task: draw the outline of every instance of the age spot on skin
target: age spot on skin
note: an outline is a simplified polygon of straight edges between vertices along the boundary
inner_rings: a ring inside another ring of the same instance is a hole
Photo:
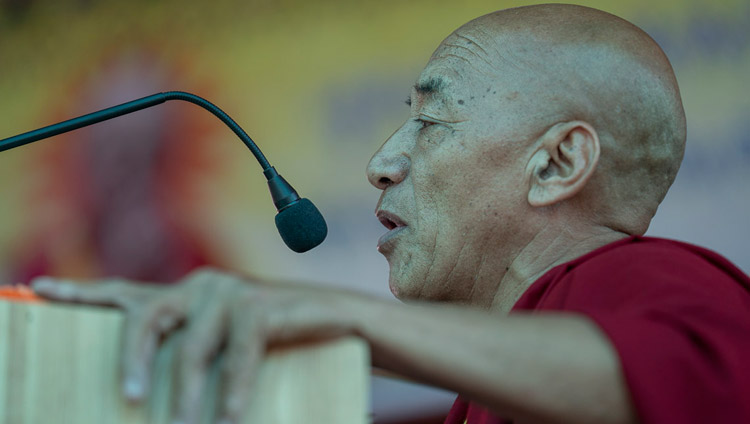
[[[506,96],[507,101],[508,100],[514,100],[519,96],[519,92],[515,91]]]

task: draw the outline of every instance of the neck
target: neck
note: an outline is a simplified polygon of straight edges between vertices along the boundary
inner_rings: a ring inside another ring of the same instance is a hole
[[[519,298],[534,282],[548,271],[556,266],[577,258],[598,248],[628,236],[624,233],[605,227],[596,227],[579,230],[570,228],[546,227],[538,233],[519,251],[502,277],[492,303],[491,310],[507,314]]]

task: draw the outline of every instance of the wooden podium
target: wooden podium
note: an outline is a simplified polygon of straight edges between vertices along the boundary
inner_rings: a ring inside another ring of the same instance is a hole
[[[170,338],[155,359],[151,397],[141,405],[131,405],[119,394],[119,347],[123,316],[116,310],[85,306],[37,303],[14,303],[0,300],[0,424],[170,424],[173,398],[172,357],[180,335]],[[368,397],[370,368],[369,353],[365,343],[355,337],[328,343],[270,351],[261,366],[256,388],[248,402],[247,424],[363,424],[368,422]],[[217,365],[214,364],[211,380],[203,408],[201,423],[213,423],[216,399]]]

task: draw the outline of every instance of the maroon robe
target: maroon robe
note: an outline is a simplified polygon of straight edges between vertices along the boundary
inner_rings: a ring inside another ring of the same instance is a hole
[[[567,311],[588,316],[599,326],[617,351],[633,405],[642,424],[750,423],[750,278],[723,257],[709,250],[681,242],[648,237],[630,237],[602,247],[581,257],[552,269],[531,285],[515,305],[512,311]],[[510,421],[499,418],[480,405],[458,397],[445,424],[506,424]]]

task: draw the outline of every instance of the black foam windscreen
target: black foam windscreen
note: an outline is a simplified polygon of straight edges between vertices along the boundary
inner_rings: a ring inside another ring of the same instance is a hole
[[[281,210],[275,217],[275,222],[281,237],[287,246],[292,250],[298,253],[306,252],[323,242],[327,235],[327,225],[322,215],[311,201],[306,198],[303,198],[298,201]]]

